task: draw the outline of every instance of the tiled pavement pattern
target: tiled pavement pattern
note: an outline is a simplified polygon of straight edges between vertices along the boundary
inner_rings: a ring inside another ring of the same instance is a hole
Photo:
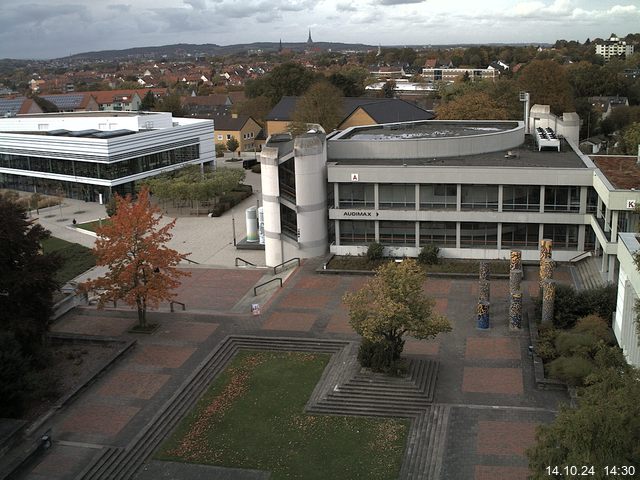
[[[52,479],[74,479],[104,446],[125,447],[152,418],[203,360],[228,335],[234,333],[259,335],[353,340],[357,339],[348,324],[348,314],[341,301],[344,292],[359,288],[368,277],[348,275],[319,275],[314,272],[320,261],[308,260],[295,272],[262,308],[262,315],[227,313],[263,276],[264,271],[193,268],[194,274],[179,292],[179,300],[187,302],[187,311],[170,314],[164,311],[150,313],[150,320],[160,322],[160,328],[152,335],[132,335],[125,331],[136,322],[133,313],[122,309],[98,311],[92,308],[78,308],[53,325],[54,331],[136,338],[138,342],[134,349],[86,390],[79,399],[58,413],[46,426],[52,428],[54,447],[38,460],[24,477],[31,480]],[[440,479],[525,479],[527,472],[524,449],[532,443],[535,424],[552,421],[559,402],[566,400],[562,393],[537,391],[535,387],[526,330],[514,334],[507,329],[507,280],[493,280],[491,292],[491,330],[481,331],[475,329],[476,279],[433,278],[425,281],[425,291],[435,299],[435,309],[452,320],[454,330],[433,340],[406,339],[406,354],[418,358],[438,360],[440,364],[434,404],[445,406],[448,418]],[[523,283],[526,303],[539,291],[534,270],[530,268]]]

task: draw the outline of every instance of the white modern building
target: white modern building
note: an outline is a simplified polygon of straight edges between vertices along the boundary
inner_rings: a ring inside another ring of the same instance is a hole
[[[616,312],[613,322],[613,330],[619,345],[622,349],[628,363],[640,367],[640,329],[636,321],[636,304],[640,299],[640,274],[634,262],[634,255],[640,251],[640,245],[636,234],[632,233],[619,233],[618,250],[619,269]]]
[[[553,240],[555,260],[568,261],[589,250],[601,257],[601,271],[611,281],[615,280],[618,232],[635,231],[638,221],[633,207],[640,199],[640,190],[617,186],[594,162],[577,148],[578,117],[574,113],[555,118],[544,106],[533,105],[527,128],[523,121],[424,121],[354,127],[329,134],[309,133],[295,139],[286,135],[270,136],[261,156],[267,264],[274,265],[293,257],[312,257],[328,252],[356,255],[363,254],[371,242],[382,242],[388,254],[396,256],[416,256],[424,245],[436,244],[444,257],[488,259],[507,258],[511,249],[521,249],[525,260],[537,260],[539,240],[546,237]],[[609,160],[597,157],[603,168],[611,164]]]
[[[614,36],[610,37],[610,39],[596,44],[596,49],[595,53],[604,57],[605,61],[609,61],[610,57],[617,57],[623,55],[627,57],[631,56],[634,51],[634,46],[625,42]]]
[[[122,195],[134,192],[136,181],[191,164],[215,163],[214,129],[212,120],[173,118],[170,112],[72,112],[13,116],[0,119],[0,187],[57,195],[93,201],[106,201],[114,191]]]

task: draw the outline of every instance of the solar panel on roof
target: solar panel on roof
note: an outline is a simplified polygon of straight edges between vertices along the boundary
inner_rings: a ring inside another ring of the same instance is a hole
[[[65,109],[68,108],[77,108],[81,105],[84,95],[70,95],[60,96],[53,95],[49,96],[41,97],[55,104],[59,108]]]
[[[18,98],[14,99],[0,99],[0,114],[5,115],[3,114],[10,113],[17,113],[21,107],[25,99],[23,98]]]

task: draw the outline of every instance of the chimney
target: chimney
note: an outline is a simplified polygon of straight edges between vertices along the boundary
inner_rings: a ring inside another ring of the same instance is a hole
[[[232,113],[231,116],[233,119],[237,119],[238,118],[238,114],[236,113]]]

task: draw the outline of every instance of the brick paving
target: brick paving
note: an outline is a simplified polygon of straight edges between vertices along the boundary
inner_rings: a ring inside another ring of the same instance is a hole
[[[519,368],[508,368],[464,367],[462,391],[465,392],[517,395],[522,395],[524,392],[522,376],[522,370]]]
[[[100,378],[75,402],[58,413],[50,423],[55,439],[125,447],[202,361],[228,335],[236,333],[255,335],[320,337],[357,340],[348,323],[348,313],[341,300],[345,292],[359,289],[370,277],[350,275],[321,275],[314,272],[322,260],[307,260],[268,300],[262,300],[262,315],[232,314],[231,310],[262,278],[264,271],[193,268],[191,277],[183,283],[177,299],[187,304],[187,312],[152,312],[149,320],[160,323],[160,328],[152,335],[133,335],[126,332],[135,322],[135,313],[123,310],[99,312],[84,308],[69,314],[54,325],[54,331],[136,338],[138,343],[129,354]],[[477,298],[477,279],[428,278],[423,288],[434,298],[436,310],[451,319],[453,331],[431,340],[406,339],[405,354],[437,360],[440,364],[434,402],[451,406],[441,479],[525,479],[527,474],[527,462],[522,452],[533,440],[535,425],[552,421],[559,402],[567,399],[564,393],[535,390],[531,359],[527,356],[528,332],[510,332],[507,327],[507,280],[491,280],[491,330],[480,333],[475,327],[475,310]],[[74,478],[97,450],[56,446],[24,477],[30,480]],[[523,287],[528,293],[527,302],[538,293],[537,281],[528,271]],[[46,477],[43,472],[53,464],[51,476]]]

